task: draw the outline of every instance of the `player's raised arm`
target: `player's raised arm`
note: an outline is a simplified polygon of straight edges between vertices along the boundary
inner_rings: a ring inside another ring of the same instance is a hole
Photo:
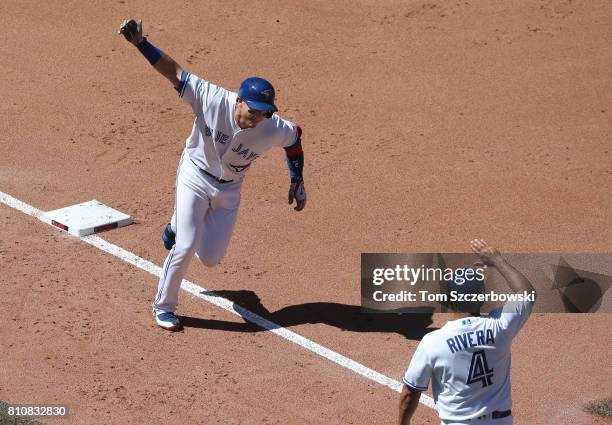
[[[488,266],[494,266],[506,280],[510,287],[515,292],[536,292],[530,281],[520,272],[504,259],[498,250],[492,247],[485,241],[481,239],[475,239],[470,241],[470,245],[475,254]]]
[[[142,53],[149,62],[156,70],[173,84],[174,88],[178,90],[181,79],[181,75],[183,71],[182,67],[169,56],[148,41],[143,35],[142,24],[142,20],[126,19],[120,24],[119,34],[121,34]]]

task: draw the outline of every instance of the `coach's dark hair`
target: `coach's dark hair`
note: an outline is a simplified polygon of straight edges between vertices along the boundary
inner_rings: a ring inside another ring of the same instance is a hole
[[[451,301],[451,292],[454,291],[460,294],[472,295],[473,294],[480,294],[484,293],[484,281],[477,278],[464,278],[462,283],[458,283],[456,279],[452,281],[446,282],[445,291],[447,301],[442,303],[442,305],[455,312],[464,313],[468,313],[475,316],[479,316],[481,308],[485,301],[478,302],[476,301]]]

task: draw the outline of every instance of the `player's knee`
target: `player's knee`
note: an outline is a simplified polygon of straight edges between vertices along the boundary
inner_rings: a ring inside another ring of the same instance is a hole
[[[202,264],[208,267],[213,267],[217,265],[221,260],[225,254],[225,251],[221,252],[217,252],[213,253],[212,252],[200,253],[195,254]]]
[[[220,263],[220,259],[214,258],[216,259],[214,259],[203,257],[198,256],[199,259],[202,264],[208,267],[213,267]]]

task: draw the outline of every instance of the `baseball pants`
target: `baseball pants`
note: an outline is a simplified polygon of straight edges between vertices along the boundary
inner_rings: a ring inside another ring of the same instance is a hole
[[[176,185],[176,203],[171,225],[176,234],[176,244],[170,251],[164,263],[153,308],[158,311],[174,312],[178,304],[178,295],[181,283],[195,254],[203,264],[209,267],[216,266],[225,254],[235,225],[240,201],[241,181],[221,183],[204,174],[190,159],[188,153],[184,151],[179,164]]]

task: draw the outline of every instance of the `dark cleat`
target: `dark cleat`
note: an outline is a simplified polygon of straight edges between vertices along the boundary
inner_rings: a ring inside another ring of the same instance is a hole
[[[171,250],[172,248],[175,244],[175,238],[176,236],[172,229],[170,224],[167,224],[162,236],[163,243],[166,250]]]

